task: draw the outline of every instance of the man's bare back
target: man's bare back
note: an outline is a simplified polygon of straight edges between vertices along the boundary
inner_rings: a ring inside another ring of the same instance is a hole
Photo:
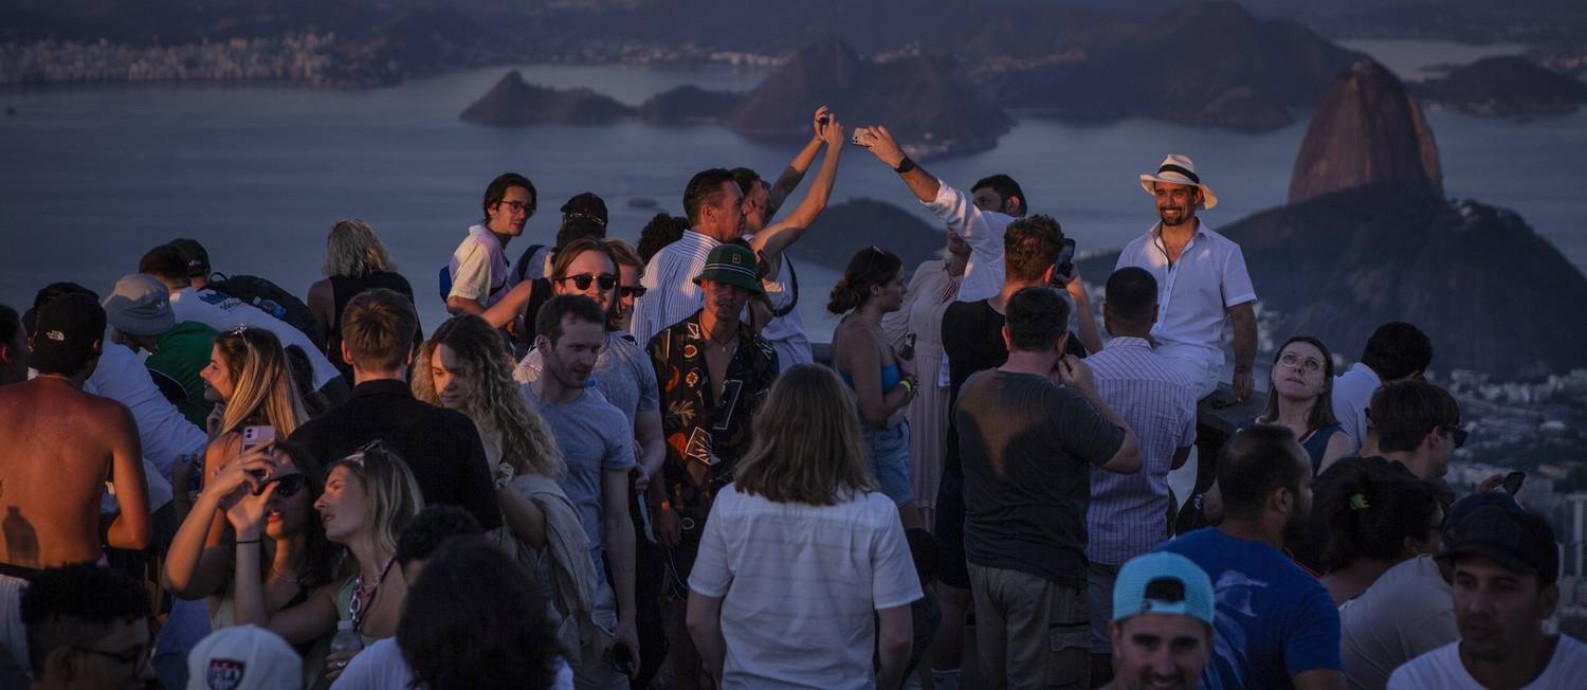
[[[57,376],[42,376],[29,382],[0,387],[0,523],[0,563],[33,568],[97,561],[101,558],[100,503],[105,481],[114,467],[114,488],[122,511],[109,528],[107,540],[112,547],[142,549],[148,544],[148,502],[138,437],[130,413],[117,402],[83,393],[71,381]]]

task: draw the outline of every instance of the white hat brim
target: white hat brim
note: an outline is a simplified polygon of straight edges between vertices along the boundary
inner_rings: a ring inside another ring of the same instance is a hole
[[[1158,182],[1195,186],[1200,188],[1203,194],[1202,208],[1211,209],[1215,207],[1218,201],[1217,197],[1208,185],[1195,182],[1187,178],[1163,177],[1147,174],[1140,174],[1141,185],[1148,194],[1155,196],[1155,191],[1151,183]]]

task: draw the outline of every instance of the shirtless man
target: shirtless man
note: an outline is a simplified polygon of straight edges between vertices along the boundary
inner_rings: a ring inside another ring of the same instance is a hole
[[[137,432],[129,411],[117,402],[83,393],[81,388],[98,363],[107,315],[92,295],[68,294],[40,307],[32,343],[31,365],[39,374],[33,381],[0,387],[0,439],[5,439],[5,452],[0,453],[0,512],[4,512],[0,551],[0,642],[25,669],[28,660],[17,602],[26,579],[42,568],[102,560],[102,545],[140,551],[148,545],[150,532],[147,493]],[[122,511],[107,523],[101,521],[100,505],[106,479],[110,479]]]

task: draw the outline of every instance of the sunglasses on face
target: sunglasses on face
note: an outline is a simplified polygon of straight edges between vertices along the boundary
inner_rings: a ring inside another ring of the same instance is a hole
[[[647,288],[640,286],[623,286],[619,288],[619,295],[624,298],[638,298],[643,296],[647,293]]]
[[[572,281],[578,290],[588,290],[593,282],[597,284],[602,291],[611,291],[617,284],[618,276],[611,274],[603,274],[597,275],[585,273],[567,276],[557,279],[561,282]]]
[[[1468,431],[1457,426],[1447,425],[1442,428],[1451,434],[1454,443],[1456,448],[1462,448],[1469,435]]]
[[[274,479],[270,482],[276,484],[276,490],[275,495],[284,498],[288,498],[298,493],[306,484],[304,475],[300,473],[296,474],[285,475]]]

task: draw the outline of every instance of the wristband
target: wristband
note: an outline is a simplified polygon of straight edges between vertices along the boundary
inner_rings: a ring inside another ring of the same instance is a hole
[[[260,544],[262,539],[253,539],[251,540],[239,540],[235,542],[236,545],[253,544]]]
[[[913,160],[906,156],[893,170],[898,174],[904,174],[914,170],[917,166]]]
[[[906,391],[906,396],[911,399],[914,395],[914,384],[908,379],[901,379],[898,385],[903,387]]]

